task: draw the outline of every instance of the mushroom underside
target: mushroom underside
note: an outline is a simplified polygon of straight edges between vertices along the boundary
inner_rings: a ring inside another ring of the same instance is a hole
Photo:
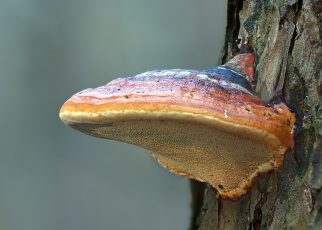
[[[105,120],[99,124],[84,120],[78,122],[76,118],[66,123],[72,127],[80,131],[93,136],[120,141],[140,146],[150,151],[160,164],[175,174],[184,176],[206,182],[218,190],[220,195],[233,199],[245,193],[254,177],[260,173],[269,171],[276,168],[275,159],[276,154],[286,150],[281,148],[279,142],[275,136],[265,131],[245,126],[235,126],[232,124],[218,122],[220,121],[205,122],[201,119],[179,119],[174,116],[161,115],[155,116],[131,116],[130,120],[123,112],[121,116],[110,116],[106,115]]]

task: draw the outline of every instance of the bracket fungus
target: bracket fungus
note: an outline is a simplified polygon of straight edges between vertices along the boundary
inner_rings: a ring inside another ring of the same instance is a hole
[[[271,105],[265,103],[252,93],[253,81],[253,68],[254,56],[250,54],[239,54],[223,66],[201,71],[176,69],[168,70],[157,70],[143,73],[135,76],[115,79],[104,86],[92,89],[87,89],[77,93],[64,103],[60,111],[60,117],[64,123],[84,133],[97,137],[120,141],[140,146],[148,150],[152,155],[163,167],[176,174],[201,181],[206,182],[216,189],[221,197],[234,200],[248,191],[254,178],[262,173],[277,169],[282,163],[286,150],[293,147],[292,132],[295,120],[294,114],[282,103]]]

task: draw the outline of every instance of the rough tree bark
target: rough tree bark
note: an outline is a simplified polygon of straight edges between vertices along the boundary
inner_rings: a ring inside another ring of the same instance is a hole
[[[204,201],[197,223],[197,229],[322,229],[322,143],[321,139],[322,131],[321,124],[322,110],[320,106],[322,90],[321,81],[321,61],[322,57],[321,40],[321,16],[322,2],[317,0],[228,0],[228,21],[222,62],[238,51],[237,39],[241,40],[245,47],[257,56],[256,69],[257,86],[256,91],[261,98],[267,102],[282,100],[296,113],[297,120],[294,134],[295,142],[295,151],[286,153],[283,167],[277,171],[259,176],[251,190],[237,201],[221,200],[210,187],[205,188]]]

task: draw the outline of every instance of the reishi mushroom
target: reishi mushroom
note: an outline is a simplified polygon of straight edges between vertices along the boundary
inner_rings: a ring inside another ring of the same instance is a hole
[[[294,115],[283,102],[272,106],[265,103],[252,93],[254,56],[250,54],[242,54],[236,56],[223,66],[202,71],[174,69],[170,70],[157,70],[143,73],[136,76],[116,79],[103,86],[97,88],[84,90],[72,96],[62,107],[60,111],[60,117],[62,121],[71,127],[89,135],[128,143],[140,146],[150,151],[152,155],[163,167],[176,174],[201,181],[206,182],[216,189],[221,197],[234,200],[247,192],[251,186],[253,179],[260,174],[276,169],[282,164],[285,152],[293,146],[292,132],[295,120]]]

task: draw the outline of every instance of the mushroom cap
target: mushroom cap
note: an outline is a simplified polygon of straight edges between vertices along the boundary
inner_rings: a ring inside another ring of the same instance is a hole
[[[290,112],[286,105],[282,103],[271,106],[265,103],[246,89],[219,76],[213,75],[207,71],[175,70],[150,71],[133,77],[121,78],[112,81],[106,85],[93,89],[86,89],[76,94],[66,101],[60,111],[60,117],[64,123],[80,131],[93,136],[120,141],[140,146],[148,150],[163,167],[176,174],[208,183],[216,189],[221,197],[231,199],[237,199],[249,189],[254,178],[260,174],[277,168],[282,164],[284,155],[287,149],[293,146],[292,132],[295,120],[294,114]]]

